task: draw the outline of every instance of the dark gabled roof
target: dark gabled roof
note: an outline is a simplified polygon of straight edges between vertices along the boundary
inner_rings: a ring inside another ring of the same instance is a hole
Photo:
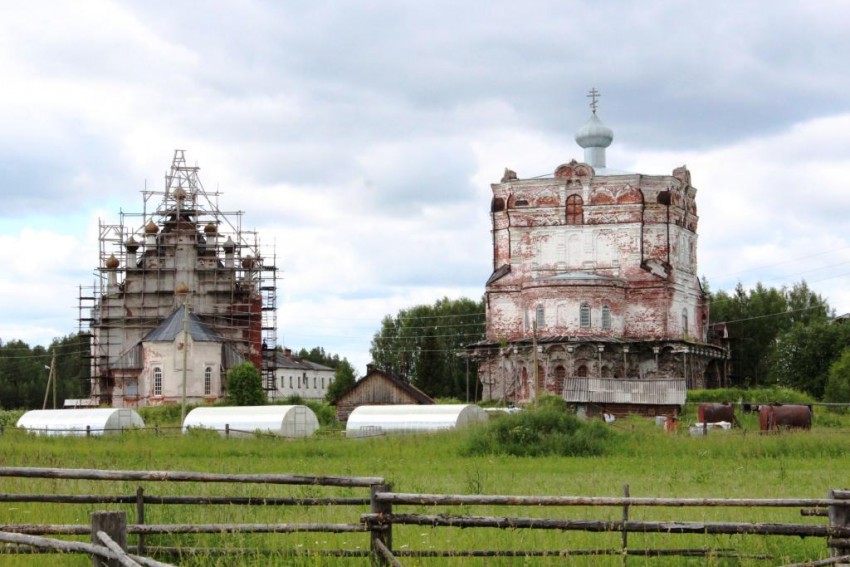
[[[183,305],[173,311],[159,326],[148,333],[141,342],[164,341],[169,342],[174,340],[184,332],[184,320],[185,314]],[[186,323],[188,332],[194,341],[207,342],[225,342],[225,339],[219,335],[216,331],[197,317],[193,312],[189,311]]]
[[[312,371],[333,371],[333,368],[303,359],[290,356],[286,356],[283,352],[278,351],[274,351],[274,355],[275,367],[279,369],[309,370]]]
[[[432,398],[414,386],[409,382],[403,378],[389,371],[378,369],[373,369],[368,372],[366,376],[358,381],[353,388],[342,397],[348,397],[358,390],[371,379],[375,377],[383,377],[401,390],[408,394],[416,401],[421,404],[434,404],[435,402]]]

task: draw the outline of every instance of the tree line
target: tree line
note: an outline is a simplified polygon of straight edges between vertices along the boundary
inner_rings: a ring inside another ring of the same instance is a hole
[[[733,291],[706,292],[710,307],[710,325],[726,324],[731,352],[731,371],[728,386],[747,388],[782,386],[805,392],[818,399],[839,402],[850,402],[850,320],[842,324],[826,300],[802,281],[789,287],[767,287],[760,283],[747,291],[740,282]],[[386,315],[372,340],[370,352],[375,364],[402,376],[430,396],[466,399],[467,361],[474,400],[480,392],[475,364],[461,357],[465,346],[485,338],[485,303],[465,298],[454,300],[443,298],[431,305],[421,305],[400,310],[395,316]],[[703,288],[708,291],[708,283],[703,281]]]
[[[370,350],[373,362],[378,366],[409,380],[412,384],[432,397],[454,398],[461,400],[474,400],[480,397],[480,386],[477,379],[477,365],[465,356],[465,346],[483,339],[485,331],[485,314],[483,297],[479,302],[466,298],[455,299],[443,298],[430,305],[420,305],[399,311],[395,316],[388,315],[382,320],[381,328],[373,337]]]
[[[65,398],[75,398],[88,397],[90,371],[89,360],[89,340],[88,335],[80,333],[53,340],[47,348],[40,346],[31,347],[21,340],[0,341],[0,405],[4,409],[41,408],[45,400],[50,367],[55,355],[55,368],[57,405],[61,405]],[[51,391],[48,396],[48,407],[52,407],[53,396]]]
[[[836,365],[843,356],[850,357],[850,321],[842,323],[824,298],[810,289],[804,280],[789,287],[770,288],[758,283],[753,289],[747,290],[739,283],[733,292],[719,291],[710,295],[711,324],[724,323],[728,331],[731,354],[730,386],[747,388],[779,385],[805,392],[818,399],[836,402],[850,402],[850,395],[844,395],[850,383],[850,372]]]
[[[784,386],[804,392],[824,401],[850,402],[850,321],[840,322],[826,300],[802,281],[789,287],[766,287],[760,283],[748,290],[739,283],[733,291],[708,292],[708,282],[702,283],[710,303],[710,325],[725,324],[731,352],[729,386],[745,388]],[[432,397],[477,400],[481,393],[475,362],[465,357],[465,347],[485,337],[485,312],[483,300],[441,298],[431,305],[417,305],[384,317],[371,342],[370,354],[376,366],[401,376]],[[0,406],[5,409],[40,408],[44,402],[50,363],[56,353],[57,399],[88,397],[89,377],[89,335],[80,333],[54,340],[49,347],[31,347],[21,340],[0,341]],[[333,403],[356,384],[357,372],[346,358],[326,352],[322,346],[300,350],[296,356],[335,369],[335,378],[329,389],[327,401]]]

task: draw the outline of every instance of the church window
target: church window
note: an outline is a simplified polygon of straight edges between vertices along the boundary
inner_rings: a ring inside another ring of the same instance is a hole
[[[212,392],[212,368],[208,365],[205,369],[204,378],[204,395],[210,396]]]
[[[576,376],[581,377],[587,377],[587,369],[586,365],[581,365],[577,368],[576,372]]]
[[[591,314],[590,307],[588,303],[582,303],[580,307],[580,327],[585,328],[589,328],[591,325]]]
[[[602,308],[602,329],[611,329],[611,314],[609,306],[605,305]]]
[[[159,366],[154,368],[153,393],[154,396],[162,396],[162,370]]]
[[[583,203],[582,198],[578,195],[572,195],[567,198],[566,207],[566,224],[579,225],[583,224]]]
[[[687,309],[685,308],[682,312],[682,322],[683,334],[687,335],[689,331],[689,325]]]
[[[543,305],[537,305],[536,310],[536,320],[537,328],[540,329],[545,326],[545,316],[544,309]]]
[[[528,206],[529,203],[527,199],[517,199],[515,202],[515,206],[518,207],[523,207]]]

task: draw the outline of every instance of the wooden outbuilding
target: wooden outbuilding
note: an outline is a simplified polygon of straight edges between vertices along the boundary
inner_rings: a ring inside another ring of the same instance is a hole
[[[566,402],[575,406],[577,413],[591,417],[607,414],[622,418],[631,413],[650,417],[661,416],[678,418],[686,399],[686,381],[682,379],[629,379],[573,377],[565,379],[563,398]]]
[[[339,398],[336,407],[336,415],[338,420],[343,423],[347,422],[349,416],[354,409],[363,405],[395,405],[412,404],[416,405],[435,404],[434,400],[403,378],[389,371],[378,369],[370,365],[367,369],[367,374],[348,392]]]

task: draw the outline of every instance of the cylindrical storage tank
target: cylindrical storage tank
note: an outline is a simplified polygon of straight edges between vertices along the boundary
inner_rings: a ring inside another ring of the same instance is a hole
[[[291,438],[307,437],[313,434],[319,427],[318,419],[312,409],[302,405],[268,405],[260,406],[198,407],[189,412],[183,423],[184,434],[189,428],[201,428],[214,429],[222,435],[243,436],[251,436],[258,432]]]
[[[119,433],[126,429],[137,428],[144,428],[145,424],[140,415],[135,411],[130,409],[108,408],[90,408],[86,409],[34,410],[25,413],[17,422],[17,427],[36,433],[50,435],[74,435],[79,436],[92,435],[115,434]]]
[[[454,405],[366,405],[355,408],[349,416],[346,428],[346,436],[351,437],[369,436],[386,433],[405,433],[428,432],[465,427],[469,424],[488,421],[487,415],[479,406],[472,404],[456,404]]]

